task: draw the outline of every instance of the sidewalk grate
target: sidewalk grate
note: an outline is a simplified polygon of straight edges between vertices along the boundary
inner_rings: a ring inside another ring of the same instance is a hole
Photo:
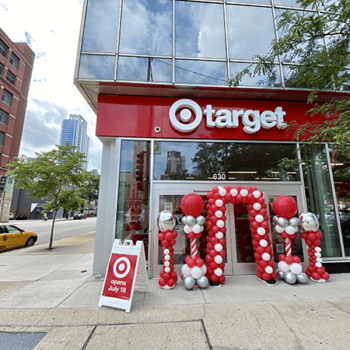
[[[46,334],[46,332],[4,332],[0,331],[0,350],[32,350],[43,338]]]

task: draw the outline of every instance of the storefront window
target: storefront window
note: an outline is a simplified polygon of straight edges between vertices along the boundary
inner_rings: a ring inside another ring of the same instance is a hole
[[[155,154],[154,180],[201,180],[264,181],[300,181],[299,171],[295,169],[289,169],[279,166],[280,159],[287,157],[292,159],[296,157],[295,148],[294,144],[243,143],[221,143],[199,142],[157,142],[157,150]]]
[[[330,147],[330,152],[331,164],[336,194],[339,216],[340,223],[345,253],[346,256],[350,256],[350,153],[346,154],[338,154],[336,147]]]
[[[327,158],[324,146],[316,147],[304,148],[302,151],[302,158],[306,160],[303,166],[305,185],[305,190],[307,198],[307,206],[308,210],[316,215],[320,223],[319,231],[324,235],[321,241],[322,257],[342,257],[338,229],[335,211],[335,207],[333,199],[332,187]]]
[[[132,54],[140,54],[165,55],[172,56],[172,2],[160,0],[123,0],[122,16],[119,53]]]
[[[87,8],[82,47],[82,51],[87,52],[106,52],[115,53],[117,38],[118,25],[119,5],[120,1],[116,0],[112,1],[108,0],[88,0]]]
[[[100,80],[114,80],[115,62],[115,56],[91,55],[81,55],[81,58],[79,70],[79,78],[87,79]]]
[[[149,179],[150,143],[146,141],[122,141],[121,152],[119,180],[118,197],[118,206],[116,232],[116,239],[127,240],[131,240],[135,243],[138,240],[143,240],[145,247],[146,258],[147,260],[149,229]]]
[[[176,31],[176,56],[187,57],[218,58],[226,59],[223,6],[219,4],[194,2],[176,1],[176,17],[175,21]]]

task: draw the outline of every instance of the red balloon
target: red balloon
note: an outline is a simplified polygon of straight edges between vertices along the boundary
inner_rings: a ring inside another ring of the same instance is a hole
[[[281,261],[285,261],[284,260],[286,256],[285,254],[279,254],[278,258],[280,262]]]
[[[259,261],[258,265],[263,268],[265,269],[265,266],[266,268],[268,264],[267,261],[266,261],[262,259],[262,260]]]
[[[181,208],[185,215],[190,215],[196,217],[202,214],[202,213],[204,209],[204,204],[203,200],[199,195],[194,193],[190,193],[183,197],[181,201]],[[214,189],[211,191],[214,192]]]
[[[291,265],[293,262],[293,257],[291,256],[286,256],[285,260],[284,261],[289,265]]]
[[[297,256],[293,256],[293,262],[299,264],[301,261],[299,257]]]
[[[226,279],[224,275],[222,275],[219,277],[219,281],[221,284],[225,282],[225,278]]]
[[[274,271],[271,275],[272,280],[273,279],[276,279],[277,277],[277,273]]]
[[[267,281],[271,279],[271,275],[265,272],[265,273],[262,274],[262,278],[266,281]]]
[[[166,285],[166,281],[162,278],[160,278],[158,282],[158,284],[162,287]]]
[[[170,287],[174,286],[174,285],[176,281],[172,278],[171,277],[167,283],[168,286]]]
[[[213,283],[218,282],[219,279],[217,275],[213,274],[211,274],[210,277],[210,281],[215,282]]]
[[[321,277],[323,278],[321,279],[327,280],[331,277],[330,276],[328,272],[325,272]]]
[[[163,276],[163,279],[167,282],[171,277],[171,275],[170,274],[165,272]]]
[[[276,215],[280,217],[285,217],[283,218],[289,219],[293,217],[296,213],[298,208],[297,205],[296,201],[292,198],[288,196],[284,195],[285,196],[280,196],[275,199],[273,203],[273,209]]]
[[[311,275],[311,276],[314,280],[318,280],[322,278],[321,277],[317,272],[313,272]]]

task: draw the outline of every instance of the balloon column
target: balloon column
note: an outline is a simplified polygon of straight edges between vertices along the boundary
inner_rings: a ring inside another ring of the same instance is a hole
[[[205,275],[206,271],[206,267],[202,259],[197,254],[197,241],[201,236],[203,229],[204,231],[205,218],[201,215],[204,208],[204,204],[202,199],[198,194],[191,193],[184,197],[181,202],[181,209],[186,216],[182,217],[182,222],[184,225],[184,231],[186,235],[190,240],[191,250],[191,256],[187,256],[185,260],[186,264],[182,266],[181,272],[185,288],[188,289],[193,289],[196,285],[201,288],[206,288],[209,282]]]
[[[177,274],[174,270],[174,249],[173,247],[176,243],[177,232],[173,228],[175,227],[176,221],[174,216],[171,211],[166,210],[159,213],[157,221],[158,227],[161,232],[158,234],[158,238],[163,246],[163,269],[160,273],[160,278],[158,282],[160,286],[164,289],[173,289],[178,279]]]
[[[299,218],[301,223],[301,227],[304,232],[301,233],[301,237],[306,240],[305,241],[308,246],[309,260],[309,266],[305,272],[307,276],[311,279],[316,282],[326,282],[330,277],[329,273],[327,273],[324,266],[322,266],[322,260],[321,249],[319,246],[321,242],[320,240],[323,236],[321,232],[317,231],[319,227],[319,223],[317,218],[314,214],[309,212],[306,212],[301,214]]]
[[[235,204],[242,203],[246,203],[248,208],[249,214],[248,218],[251,225],[251,231],[253,238],[254,255],[257,265],[257,277],[265,281],[273,282],[277,275],[274,269],[274,263],[271,242],[269,238],[269,218],[267,215],[266,204],[262,192],[257,190],[256,186],[247,186],[246,188],[239,186],[232,187],[228,186],[223,187],[215,187],[207,194],[208,202],[207,231],[208,229],[206,262],[207,266],[207,276],[212,284],[224,283],[225,280],[224,271],[225,264],[224,259],[226,255],[225,249],[226,241],[224,237],[226,232],[225,223],[226,219],[225,212],[227,203],[231,203]]]

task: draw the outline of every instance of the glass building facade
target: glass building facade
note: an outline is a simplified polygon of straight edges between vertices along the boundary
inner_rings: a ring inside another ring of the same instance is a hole
[[[299,214],[304,211],[311,211],[317,215],[323,237],[321,245],[324,264],[337,264],[344,267],[350,260],[350,157],[337,154],[337,148],[322,144],[317,148],[302,148],[289,136],[277,136],[277,131],[270,134],[264,128],[251,134],[228,133],[225,126],[219,126],[217,131],[207,125],[195,133],[182,133],[166,125],[170,106],[177,99],[195,99],[204,113],[205,104],[232,103],[236,111],[274,109],[279,105],[302,124],[307,107],[305,102],[309,90],[297,88],[290,79],[290,67],[299,64],[298,59],[281,55],[274,64],[275,75],[267,76],[244,77],[239,87],[229,89],[227,80],[250,64],[254,67],[253,56],[267,54],[271,40],[279,38],[285,34],[278,29],[278,15],[283,11],[313,11],[299,8],[294,0],[187,0],[85,0],[75,75],[76,85],[97,114],[97,134],[103,143],[100,204],[95,247],[94,272],[103,274],[107,263],[104,254],[108,253],[114,238],[125,240],[144,240],[148,262],[149,276],[156,278],[160,268],[161,246],[157,238],[156,217],[161,210],[171,210],[177,218],[178,239],[175,249],[175,263],[180,265],[189,253],[189,242],[183,233],[180,203],[183,196],[190,192],[198,193],[206,201],[206,194],[215,186],[254,185],[263,190],[269,205],[269,215],[273,216],[272,202],[278,195],[289,195],[297,201]],[[254,259],[246,204],[228,208],[227,256],[225,261],[228,274],[253,273],[249,267]],[[298,235],[292,247],[294,254],[307,262],[307,248]],[[271,232],[275,262],[284,249],[283,239]],[[313,160],[291,168],[280,165],[283,158]],[[204,258],[206,232],[198,247],[199,254]],[[142,102],[149,99],[149,104]]]

